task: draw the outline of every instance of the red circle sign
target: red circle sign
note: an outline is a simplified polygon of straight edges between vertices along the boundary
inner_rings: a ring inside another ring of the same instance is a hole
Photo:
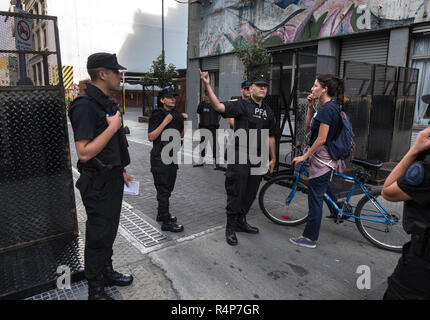
[[[22,20],[19,20],[17,24],[17,31],[18,35],[22,40],[27,41],[30,39],[31,34],[31,30],[29,25],[26,21]]]

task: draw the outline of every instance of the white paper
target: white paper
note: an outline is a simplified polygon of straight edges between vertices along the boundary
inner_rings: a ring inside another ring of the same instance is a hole
[[[127,187],[124,183],[124,193],[126,194],[135,195],[139,195],[139,188],[140,184],[139,181],[130,181],[129,183],[129,187]]]

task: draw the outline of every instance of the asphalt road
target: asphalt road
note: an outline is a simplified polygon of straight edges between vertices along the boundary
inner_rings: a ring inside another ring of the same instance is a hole
[[[320,238],[316,249],[301,248],[287,242],[290,237],[300,235],[305,226],[291,227],[282,227],[271,222],[263,215],[256,201],[249,214],[248,222],[260,228],[260,233],[256,235],[238,233],[239,246],[231,247],[225,241],[225,196],[223,171],[214,171],[212,165],[194,169],[191,165],[180,165],[177,183],[172,198],[172,210],[185,227],[185,232],[180,234],[163,233],[168,236],[168,241],[145,251],[153,266],[162,272],[180,299],[219,299],[223,300],[282,299],[321,300],[338,299],[381,299],[384,292],[387,278],[392,272],[401,255],[376,248],[365,240],[351,221],[337,225],[331,220],[323,218]],[[138,210],[142,217],[159,230],[161,226],[154,221],[157,206],[152,178],[149,168],[149,153],[152,145],[147,139],[147,124],[137,122],[140,111],[130,109],[125,115],[124,119],[131,132],[128,136],[132,161],[128,170],[137,180],[141,181],[143,190],[140,196],[126,196],[124,200]],[[357,273],[359,266],[368,266],[370,271],[370,289],[359,289],[356,283],[362,273]],[[72,151],[72,159],[75,164],[76,156]],[[328,214],[325,207],[324,217]]]

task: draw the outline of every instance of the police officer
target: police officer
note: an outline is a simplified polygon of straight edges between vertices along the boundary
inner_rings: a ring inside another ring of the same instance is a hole
[[[216,131],[219,127],[219,123],[221,115],[217,112],[211,107],[208,95],[206,89],[205,91],[204,100],[200,103],[197,110],[197,114],[199,115],[199,129],[206,129],[210,131],[212,135],[212,139],[209,142],[210,146],[213,151],[213,156],[215,163],[215,169],[219,168],[219,164],[216,164],[216,159],[219,149],[217,141]],[[205,152],[206,148],[204,148],[201,153],[201,157],[205,158]],[[203,166],[203,163],[199,163],[194,165],[194,167]],[[202,144],[205,139],[202,137],[200,142],[202,146]]]
[[[124,275],[113,270],[112,264],[113,244],[117,233],[122,203],[124,184],[128,185],[132,178],[124,169],[130,162],[128,147],[120,112],[117,105],[110,95],[114,91],[119,90],[121,75],[118,71],[125,68],[119,65],[115,54],[103,53],[97,53],[88,57],[87,68],[92,81],[87,86],[85,92],[76,98],[70,107],[69,116],[73,130],[76,149],[79,160],[77,166],[81,175],[76,185],[80,191],[87,215],[85,245],[85,275],[88,281],[89,290],[88,295],[88,300],[113,300],[104,290],[104,286],[110,285],[125,286],[130,285],[134,278],[130,275]]]
[[[200,71],[200,76],[208,92],[211,104],[218,113],[219,111],[224,118],[235,118],[235,130],[244,129],[247,134],[247,140],[245,163],[240,163],[242,149],[241,142],[235,143],[235,159],[234,163],[228,163],[225,184],[227,195],[227,205],[226,209],[227,213],[226,238],[227,243],[231,245],[237,245],[238,241],[235,232],[244,232],[255,234],[259,232],[258,228],[249,225],[246,220],[246,216],[252,204],[256,197],[263,174],[267,173],[268,169],[273,172],[276,161],[276,143],[275,136],[277,132],[276,124],[274,114],[270,108],[262,102],[265,97],[268,89],[268,82],[262,75],[253,79],[250,89],[251,93],[251,98],[220,103],[215,95],[211,87],[208,73]],[[261,141],[262,129],[269,130],[269,151],[271,159],[268,165],[260,165],[255,168],[253,162],[250,158],[250,141],[249,137],[250,129],[255,129],[257,133],[257,154],[262,153],[261,146],[265,141]],[[253,169],[257,169],[258,173],[256,174]]]
[[[386,179],[381,195],[390,202],[405,201],[404,207],[403,226],[406,232],[411,235],[411,241],[404,245],[402,255],[393,273],[388,279],[388,287],[384,296],[384,300],[430,300],[430,127],[418,133],[415,143]],[[423,97],[424,103],[430,103],[430,94]]]
[[[250,98],[250,86],[252,85],[251,81],[247,80],[241,83],[241,96],[237,98],[235,97],[230,98],[233,100],[236,99],[246,99]],[[230,118],[226,119],[228,120],[230,127],[232,130],[234,127],[234,118]]]
[[[163,131],[170,129],[178,130],[183,139],[184,133],[184,116],[175,109],[176,99],[177,95],[171,87],[162,89],[158,96],[158,108],[151,114],[148,125],[148,135],[149,141],[153,142],[153,147],[150,154],[151,168],[157,193],[158,207],[157,221],[162,222],[161,228],[163,231],[180,232],[184,230],[184,226],[176,224],[177,218],[171,215],[169,208],[169,199],[174,188],[177,175],[178,165],[174,163],[165,163],[162,158],[162,149],[171,141],[162,141],[161,138]]]

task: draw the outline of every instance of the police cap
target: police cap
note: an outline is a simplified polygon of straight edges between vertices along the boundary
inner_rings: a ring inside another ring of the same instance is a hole
[[[159,98],[172,97],[178,96],[178,95],[174,90],[172,87],[168,87],[161,90],[158,95]]]
[[[241,87],[242,89],[246,89],[250,87],[252,84],[252,82],[248,80],[247,80],[243,82],[242,81]]]
[[[116,54],[112,54],[106,53],[100,52],[102,53],[96,53],[89,56],[87,62],[87,69],[106,68],[106,69],[117,70],[126,70],[126,68],[120,65],[117,60]]]
[[[252,82],[254,84],[260,85],[264,85],[269,86],[269,82],[265,76],[263,75],[257,75],[253,77]]]
[[[429,94],[422,96],[422,101],[427,104],[430,104],[430,94]]]

